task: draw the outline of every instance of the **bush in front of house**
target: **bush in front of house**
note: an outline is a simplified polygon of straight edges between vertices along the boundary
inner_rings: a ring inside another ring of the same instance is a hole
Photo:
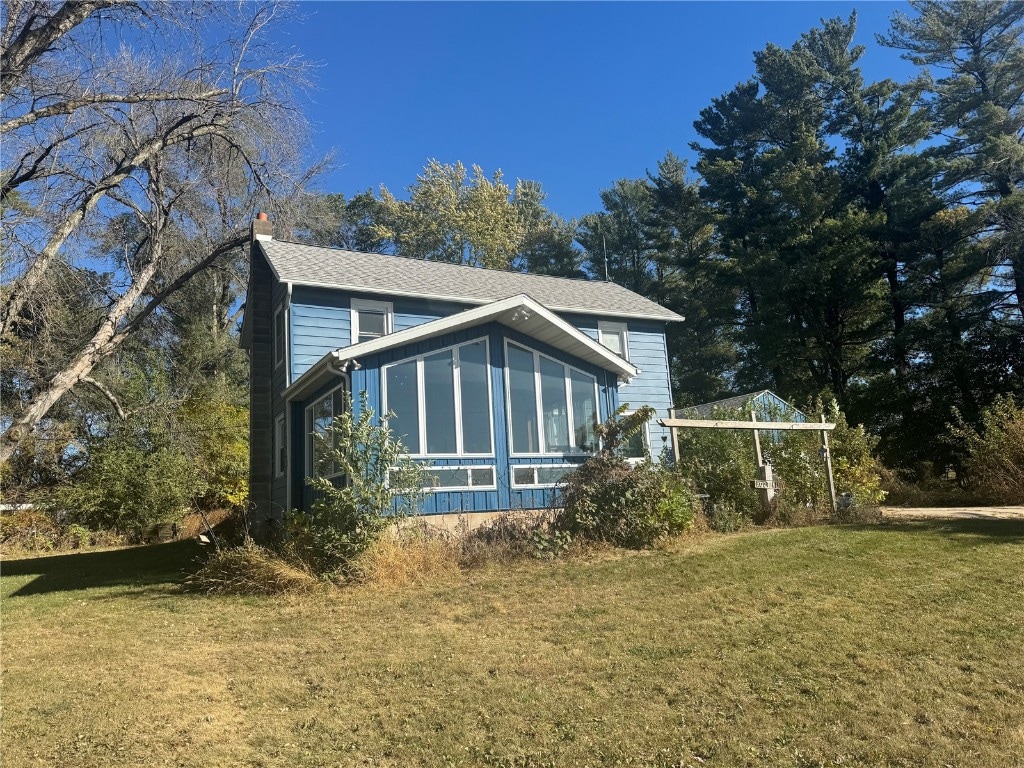
[[[688,483],[670,470],[653,466],[649,461],[634,466],[618,454],[621,445],[639,431],[654,415],[654,410],[646,406],[625,416],[626,405],[597,429],[602,445],[600,451],[566,476],[560,488],[560,510],[556,513],[553,524],[554,530],[567,532],[575,538],[600,542],[631,548],[649,547],[660,537],[685,530],[693,523],[696,507],[696,499]]]
[[[385,421],[377,420],[365,392],[361,394],[358,415],[354,415],[349,401],[343,413],[335,418],[324,434],[316,434],[318,463],[317,477],[307,478],[316,498],[308,513],[292,513],[287,528],[286,553],[296,556],[318,574],[333,577],[346,576],[356,558],[368,549],[391,525],[417,510],[426,476],[422,466],[407,457],[408,450],[392,432]]]
[[[96,445],[89,453],[87,464],[64,485],[38,499],[43,507],[65,513],[67,521],[77,523],[93,530],[112,530],[133,542],[142,542],[147,530],[157,523],[179,522],[206,487],[199,470],[190,456],[178,446],[172,434],[126,427]]]

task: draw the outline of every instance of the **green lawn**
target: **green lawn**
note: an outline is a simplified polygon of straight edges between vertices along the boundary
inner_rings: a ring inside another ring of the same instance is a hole
[[[820,766],[1024,766],[1024,522],[966,522],[867,528],[812,528],[684,539],[668,551],[471,572],[441,583],[390,591],[363,587],[330,595],[283,598],[213,598],[181,593],[176,584],[197,555],[191,543],[3,562],[2,566],[3,766],[410,766],[461,765]]]

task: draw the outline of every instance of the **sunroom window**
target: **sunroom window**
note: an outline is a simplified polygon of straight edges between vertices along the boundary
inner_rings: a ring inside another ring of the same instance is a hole
[[[394,433],[399,436],[411,455],[483,455],[492,453],[492,427],[487,346],[485,339],[475,341],[406,360],[384,367],[384,410],[393,414],[389,423]]]
[[[513,454],[538,454],[589,453],[595,451],[596,443],[594,427],[598,420],[596,379],[583,372],[516,344],[507,343],[510,430]]]

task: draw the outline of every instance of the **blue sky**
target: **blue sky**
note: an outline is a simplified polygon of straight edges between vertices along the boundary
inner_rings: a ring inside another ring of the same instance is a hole
[[[540,180],[548,194],[548,207],[569,218],[600,209],[599,192],[618,178],[643,176],[669,150],[690,158],[689,142],[697,139],[692,125],[702,107],[753,74],[753,53],[769,42],[787,47],[822,18],[858,13],[857,42],[868,47],[861,64],[867,79],[905,79],[916,70],[893,51],[874,44],[875,32],[886,32],[890,15],[907,4],[884,2],[477,3],[304,3],[281,32],[280,40],[319,64],[316,87],[304,107],[315,128],[315,150],[335,150],[339,166],[319,185],[326,191],[351,194],[384,184],[401,198],[429,158],[481,165],[488,174],[500,168],[511,184],[519,177]]]

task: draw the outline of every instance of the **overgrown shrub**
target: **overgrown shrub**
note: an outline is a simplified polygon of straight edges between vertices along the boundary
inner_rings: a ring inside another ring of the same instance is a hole
[[[962,484],[968,492],[993,503],[1007,504],[1024,502],[1024,408],[1018,407],[1013,396],[997,398],[993,404],[982,411],[980,429],[969,425],[956,413],[956,421],[949,426],[949,438],[965,457]]]
[[[629,415],[623,415],[626,405],[596,430],[603,443],[600,452],[567,475],[560,489],[561,510],[555,516],[553,529],[567,532],[576,537],[632,548],[650,547],[660,536],[684,530],[692,523],[696,499],[684,481],[669,470],[656,467],[647,462],[635,466],[616,454],[620,445],[639,431],[654,414],[653,409],[646,406]]]
[[[81,525],[59,520],[51,513],[38,509],[18,511],[0,515],[0,543],[6,551],[20,550],[35,552],[42,552],[81,549],[96,546],[118,546],[124,543],[124,538],[112,531],[104,530],[91,530]]]
[[[763,456],[772,467],[774,478],[784,484],[769,510],[763,510],[758,492],[752,488],[751,481],[758,476],[752,432],[748,430],[682,429],[679,433],[680,457],[679,472],[699,491],[708,495],[711,508],[720,508],[719,523],[714,522],[715,512],[709,513],[709,521],[717,530],[726,525],[730,529],[752,521],[791,525],[826,519],[831,514],[820,432],[813,431],[780,431],[775,435],[767,430],[760,433]],[[837,425],[829,437],[837,497],[848,492],[857,507],[875,507],[885,497],[882,482],[884,469],[872,453],[878,439],[867,434],[862,426],[850,426],[834,400],[825,406],[817,400],[805,409],[809,419],[815,421],[824,413],[826,420]],[[716,411],[716,418],[750,421],[750,409]]]
[[[760,498],[749,482],[758,475],[752,435],[746,430],[698,429],[677,429],[680,458],[678,473],[692,484],[698,492],[707,495],[709,507],[709,523],[714,527],[712,510],[715,506],[729,510],[729,519],[738,514],[747,524],[761,513]],[[719,409],[714,414],[715,418],[749,420],[749,411]]]
[[[550,512],[518,510],[502,513],[473,529],[463,533],[461,537],[459,557],[460,564],[467,567],[476,567],[489,563],[507,563],[528,558],[543,557],[545,553],[545,537],[552,526],[553,516]],[[562,543],[569,544],[564,538],[557,546],[562,550]],[[551,552],[550,545],[546,551]]]
[[[350,401],[323,435],[317,434],[318,476],[306,479],[316,496],[309,513],[291,513],[288,524],[288,547],[318,573],[328,575],[346,575],[355,559],[374,543],[389,526],[416,510],[425,482],[425,474],[421,466],[407,457],[408,450],[391,431],[386,422],[377,420],[365,392],[361,394],[358,415],[353,414]]]
[[[68,519],[94,529],[111,529],[134,541],[141,541],[146,530],[155,524],[180,521],[197,496],[206,490],[201,474],[192,459],[176,445],[171,434],[134,429],[127,424],[120,432],[113,434],[90,451],[87,465],[65,485],[40,500],[48,507],[66,514]]]

